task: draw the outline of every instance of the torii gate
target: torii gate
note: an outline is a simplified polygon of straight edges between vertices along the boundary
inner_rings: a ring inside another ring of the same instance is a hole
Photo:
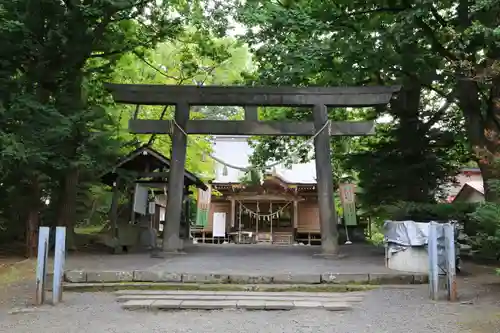
[[[365,107],[388,104],[394,93],[400,91],[400,86],[336,87],[327,88],[313,87],[306,88],[288,87],[242,87],[160,85],[106,84],[116,102],[138,105],[175,105],[175,120],[146,120],[134,118],[129,121],[129,129],[132,134],[170,134],[172,138],[171,167],[168,177],[168,194],[163,244],[163,252],[177,252],[183,250],[183,243],[179,236],[183,195],[183,187],[187,142],[186,134],[310,136],[314,135],[324,128],[314,139],[322,251],[322,255],[336,255],[338,250],[337,218],[334,203],[334,194],[333,173],[330,156],[330,136],[361,136],[374,134],[374,121],[328,122],[327,107]],[[313,107],[313,122],[258,121],[257,106],[280,106]],[[245,118],[241,121],[217,120],[190,120],[190,106],[241,106],[245,108]]]

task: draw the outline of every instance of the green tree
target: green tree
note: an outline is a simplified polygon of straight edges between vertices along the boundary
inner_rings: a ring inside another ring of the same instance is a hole
[[[239,18],[249,29],[245,37],[255,53],[259,69],[259,82],[282,85],[325,85],[330,86],[349,85],[398,84],[403,86],[399,95],[388,107],[377,108],[375,113],[365,112],[366,119],[372,119],[385,114],[391,114],[393,121],[387,130],[379,133],[375,139],[351,139],[349,153],[361,150],[358,158],[349,159],[338,140],[333,140],[332,150],[340,175],[343,170],[357,169],[364,185],[372,191],[380,190],[381,182],[387,182],[383,188],[393,192],[385,194],[387,199],[399,197],[404,192],[404,198],[420,201],[431,201],[442,182],[452,175],[458,165],[457,154],[448,154],[449,150],[462,153],[463,142],[453,134],[460,133],[461,125],[456,119],[455,96],[446,80],[436,82],[445,61],[435,54],[421,52],[429,46],[429,42],[423,38],[405,38],[391,30],[403,25],[395,17],[401,10],[394,11],[385,7],[378,10],[376,4],[342,2],[333,4],[322,1],[313,2],[297,1],[276,2],[249,1],[240,7]],[[409,181],[403,176],[410,165],[414,165],[413,172],[414,181]],[[262,149],[256,149],[261,155],[269,146],[269,139],[265,139]],[[444,106],[440,106],[435,95],[446,102]],[[372,195],[370,203],[381,202]],[[393,172],[396,167],[400,176],[395,178]],[[340,119],[332,112],[331,119]],[[379,177],[384,170],[387,177]],[[288,118],[297,118],[294,112]]]
[[[252,70],[250,54],[245,46],[230,38],[217,38],[211,37],[208,41],[204,36],[203,43],[199,41],[200,35],[191,30],[180,36],[178,40],[162,43],[155,49],[148,52],[144,55],[130,54],[122,58],[116,69],[113,81],[121,83],[152,84],[182,84],[209,85],[213,84],[226,85],[237,84],[242,81],[247,72]],[[213,164],[209,157],[211,150],[211,138],[206,136],[190,136],[188,142],[186,168],[206,179],[210,179],[213,175]],[[128,140],[136,139],[138,145],[148,143],[166,155],[170,156],[171,143],[169,135],[154,136],[127,134],[127,122],[134,112],[134,107],[118,105],[121,115],[121,133]],[[191,118],[199,118],[224,119],[236,117],[243,112],[239,108],[231,107],[193,107]],[[173,118],[173,108],[149,106],[142,106],[139,111],[138,116],[142,118],[155,119]]]
[[[96,84],[95,76],[105,75],[122,53],[150,48],[159,41],[177,34],[181,27],[181,20],[171,15],[172,11],[185,12],[185,6],[176,2],[122,1],[109,0],[101,1],[23,1],[2,1],[0,8],[0,18],[2,22],[2,58],[3,64],[2,93],[2,132],[1,136],[3,151],[2,167],[7,166],[13,174],[27,182],[27,191],[31,199],[27,201],[30,212],[24,214],[32,228],[36,228],[43,191],[50,191],[43,196],[49,197],[57,215],[57,224],[68,226],[68,245],[73,246],[72,228],[75,219],[77,187],[82,173],[95,174],[104,161],[97,161],[98,156],[107,155],[114,139],[106,129],[109,119],[99,106],[104,102],[105,94]],[[13,156],[23,161],[22,168],[18,171],[8,164],[8,158]],[[45,176],[49,177],[51,186],[41,187]]]

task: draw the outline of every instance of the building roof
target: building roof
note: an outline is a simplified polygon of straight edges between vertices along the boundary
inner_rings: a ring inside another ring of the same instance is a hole
[[[213,155],[228,164],[244,168],[250,167],[249,159],[253,151],[248,142],[249,136],[234,137],[228,136],[216,136],[215,141]],[[283,181],[290,184],[316,184],[316,173],[315,160],[312,160],[307,163],[299,164],[294,164],[289,168],[279,165],[274,168],[274,170],[269,170]],[[239,183],[241,179],[244,175],[244,171],[228,167],[226,176],[222,171],[224,167],[219,163],[216,163],[216,175],[213,183]]]
[[[102,182],[111,186],[117,177],[116,169],[120,169],[140,172],[146,170],[147,167],[151,171],[162,169],[170,169],[170,160],[158,151],[146,145],[143,145],[119,160],[112,170],[105,174],[101,178]],[[206,184],[200,179],[189,171],[185,170],[184,175],[184,181],[186,185],[194,185],[198,188],[207,189]]]
[[[460,173],[481,173],[481,170],[479,168],[465,167],[460,169]]]
[[[484,195],[484,185],[482,181],[471,181],[466,183],[465,183],[460,190],[453,199],[453,201],[459,201],[465,196],[472,192],[477,192],[483,195]]]

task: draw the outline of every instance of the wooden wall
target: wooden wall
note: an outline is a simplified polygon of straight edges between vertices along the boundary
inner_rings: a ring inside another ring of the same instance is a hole
[[[317,201],[303,201],[298,203],[298,223],[297,232],[319,232],[320,230],[319,213],[319,209]]]

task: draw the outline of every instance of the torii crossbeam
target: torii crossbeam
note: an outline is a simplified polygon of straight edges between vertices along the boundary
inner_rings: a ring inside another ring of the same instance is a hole
[[[361,136],[374,134],[374,121],[338,122],[328,122],[327,107],[367,107],[388,104],[395,93],[400,90],[400,86],[336,87],[329,88],[319,87],[300,88],[292,87],[238,87],[118,84],[106,84],[116,102],[139,105],[175,105],[174,120],[160,120],[132,119],[129,123],[130,132],[138,134],[172,134],[171,167],[168,180],[168,195],[163,244],[163,250],[169,253],[183,250],[183,243],[179,236],[182,205],[184,166],[186,158],[187,134],[311,136],[317,134],[314,141],[316,166],[322,253],[326,255],[335,255],[338,250],[337,216],[334,206],[334,195],[333,173],[330,156],[330,136]],[[258,121],[257,106],[293,106],[313,108],[314,122]],[[218,106],[245,106],[245,119],[241,121],[211,120],[190,120],[190,107],[195,105]]]

